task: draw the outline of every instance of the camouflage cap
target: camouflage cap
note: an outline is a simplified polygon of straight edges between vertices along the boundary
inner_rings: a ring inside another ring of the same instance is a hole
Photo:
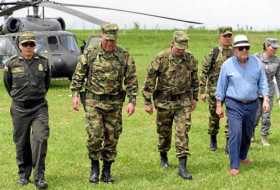
[[[115,40],[117,39],[117,35],[118,29],[119,29],[117,24],[109,23],[105,23],[107,24],[102,25],[102,33],[108,41],[109,40]]]
[[[181,49],[186,49],[187,45],[187,43],[189,39],[188,35],[183,31],[175,31],[173,34],[173,41],[176,48]]]
[[[273,48],[279,48],[278,40],[275,38],[266,38],[264,42],[265,46],[267,47],[271,46]]]
[[[28,42],[34,42],[34,43],[36,42],[34,33],[32,32],[23,32],[19,37],[19,44],[22,44]]]
[[[219,34],[223,35],[232,34],[233,32],[232,27],[221,27],[218,29],[219,33]]]

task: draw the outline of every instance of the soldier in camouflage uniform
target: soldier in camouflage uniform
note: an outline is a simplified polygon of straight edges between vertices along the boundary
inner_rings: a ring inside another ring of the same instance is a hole
[[[47,140],[49,136],[48,113],[48,106],[45,98],[50,84],[50,73],[48,61],[46,58],[34,53],[36,43],[34,34],[30,32],[24,32],[19,38],[19,43],[20,55],[11,57],[5,66],[4,77],[4,83],[7,90],[12,99],[11,110],[10,108],[13,124],[13,138],[16,145],[16,158],[19,170],[18,172],[19,176],[18,184],[22,185],[26,185],[30,182],[29,179],[33,167],[34,182],[37,187],[42,189],[47,188],[48,185],[44,178],[45,168],[45,160],[47,152]]]
[[[205,57],[204,63],[202,67],[202,71],[200,79],[200,99],[205,102],[208,94],[208,100],[210,116],[209,117],[209,124],[208,133],[210,136],[210,150],[215,151],[217,150],[217,135],[219,131],[219,118],[216,112],[216,100],[215,95],[216,87],[220,71],[221,66],[225,60],[232,56],[233,52],[232,51],[232,27],[220,27],[219,30],[219,46],[212,49],[209,56]],[[227,130],[228,128],[226,124],[225,131],[226,137],[226,141],[225,152],[228,153],[228,137]]]
[[[271,113],[273,105],[274,93],[274,85],[273,80],[274,76],[277,82],[277,87],[280,91],[280,59],[276,56],[277,50],[279,47],[278,40],[274,38],[266,38],[264,43],[263,46],[263,52],[257,54],[257,56],[261,61],[267,77],[269,88],[269,100],[270,108],[269,112],[267,112],[263,113],[261,108],[263,108],[261,106],[263,102],[263,98],[259,96],[259,105],[260,105],[258,110],[257,115],[256,125],[258,125],[259,119],[262,118],[262,120],[261,125],[262,123],[261,132],[261,141],[264,146],[268,146],[270,145],[267,137],[269,135],[269,131],[271,126]]]
[[[89,157],[91,160],[91,171],[89,181],[92,183],[99,183],[99,159],[103,160],[103,166],[101,180],[106,183],[110,183],[113,182],[111,175],[111,165],[115,160],[117,153],[117,145],[119,137],[122,131],[122,109],[126,94],[128,97],[128,104],[127,111],[130,116],[134,113],[135,108],[138,85],[136,74],[136,67],[133,59],[126,50],[121,48],[116,45],[118,25],[109,23],[102,26],[102,35],[100,44],[94,47],[88,49],[81,55],[72,79],[71,88],[73,97],[72,100],[73,109],[77,111],[79,107],[79,94],[85,82],[86,96],[86,128],[88,135],[88,145]]]
[[[188,37],[186,33],[182,31],[175,31],[173,37],[172,47],[159,53],[149,66],[148,71],[143,90],[143,94],[145,102],[145,111],[151,114],[153,113],[152,97],[157,113],[157,117],[156,121],[157,125],[157,132],[159,136],[158,149],[160,153],[161,163],[161,167],[165,168],[169,167],[167,153],[169,151],[171,143],[172,127],[173,120],[175,122],[176,130],[176,151],[179,162],[179,175],[184,179],[192,179],[192,175],[187,170],[187,156],[189,155],[188,140],[188,133],[191,127],[191,113],[195,108],[198,95],[198,88],[199,84],[197,74],[197,61],[189,51],[185,51],[186,46],[187,48]]]

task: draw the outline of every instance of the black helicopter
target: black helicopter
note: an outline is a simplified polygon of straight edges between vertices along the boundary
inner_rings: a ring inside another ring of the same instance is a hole
[[[37,44],[36,49],[37,53],[46,56],[49,60],[51,68],[52,77],[66,77],[71,78],[76,66],[78,57],[80,55],[81,51],[78,46],[75,34],[65,31],[66,26],[63,18],[46,18],[45,15],[44,7],[55,9],[78,17],[86,21],[99,25],[106,23],[105,21],[68,7],[75,7],[90,8],[124,12],[166,19],[195,24],[201,24],[203,23],[173,18],[126,10],[94,6],[89,5],[73,4],[61,3],[45,0],[27,0],[11,2],[6,2],[2,0],[0,3],[0,16],[5,18],[4,24],[0,26],[0,65],[5,63],[6,60],[11,56],[19,53],[17,42],[20,32],[29,31],[33,31],[36,37]],[[33,14],[29,14],[29,9],[26,17],[16,18],[11,16],[13,12],[28,7],[33,7]],[[42,16],[39,16],[39,7],[42,7]],[[85,44],[87,48],[89,44]],[[92,40],[88,40],[89,43]]]

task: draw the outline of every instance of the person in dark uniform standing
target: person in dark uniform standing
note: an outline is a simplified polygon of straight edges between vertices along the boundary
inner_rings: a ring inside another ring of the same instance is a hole
[[[24,32],[19,37],[18,42],[18,46],[20,50],[20,54],[10,58],[5,67],[4,76],[4,83],[7,91],[12,99],[11,109],[10,109],[13,125],[13,137],[16,148],[16,157],[18,168],[19,179],[17,182],[21,185],[26,185],[30,182],[29,179],[33,167],[34,182],[35,186],[40,189],[44,189],[48,187],[48,185],[44,178],[45,168],[45,160],[47,152],[47,141],[49,136],[48,111],[48,105],[45,98],[50,84],[50,71],[48,61],[45,57],[39,55],[34,52],[36,46],[35,35],[31,32]]]

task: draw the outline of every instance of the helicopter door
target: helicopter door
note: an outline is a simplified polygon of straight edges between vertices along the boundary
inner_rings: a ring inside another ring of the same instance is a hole
[[[48,38],[48,42],[49,48],[51,51],[55,51],[59,49],[58,41],[56,36],[49,36]]]

